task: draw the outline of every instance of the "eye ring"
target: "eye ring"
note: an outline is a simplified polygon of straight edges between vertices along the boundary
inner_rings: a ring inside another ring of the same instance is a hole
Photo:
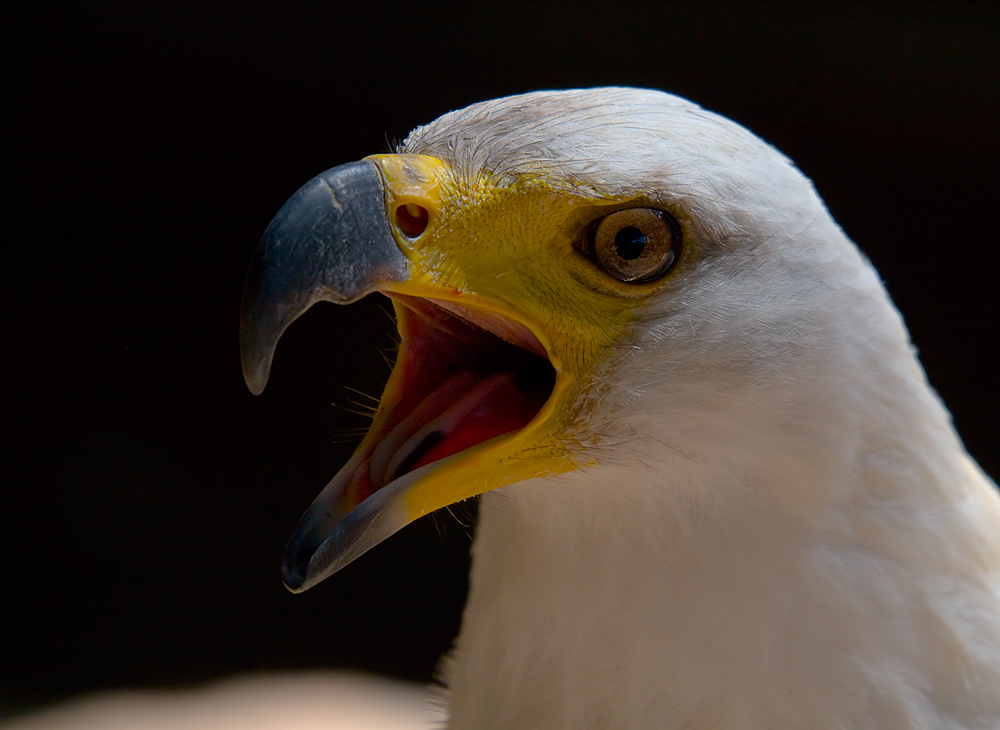
[[[596,221],[586,229],[583,239],[577,247],[607,273],[620,281],[628,283],[641,283],[651,281],[664,275],[679,261],[681,248],[681,228],[674,217],[661,210],[649,208],[630,208],[612,213]]]

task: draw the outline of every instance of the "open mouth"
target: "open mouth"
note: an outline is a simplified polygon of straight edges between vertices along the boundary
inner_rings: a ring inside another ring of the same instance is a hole
[[[370,431],[348,463],[340,470],[301,518],[286,548],[282,577],[289,588],[302,591],[340,568],[411,520],[400,511],[400,496],[444,461],[506,437],[511,438],[539,415],[555,389],[557,373],[539,339],[523,324],[499,314],[446,301],[390,293],[396,307],[401,344],[398,357]]]
[[[390,294],[402,307],[397,307],[402,344],[393,376],[382,400],[388,412],[373,425],[370,453],[352,474],[345,493],[350,503],[360,503],[391,482],[423,466],[441,460],[528,425],[552,394],[556,373],[538,339],[524,326],[497,314],[462,307],[451,302]]]
[[[443,284],[444,280],[415,269],[391,228],[401,220],[386,213],[392,191],[378,160],[364,160],[331,168],[309,181],[283,205],[266,229],[248,270],[240,312],[240,348],[244,379],[253,394],[263,392],[278,340],[290,324],[319,300],[348,304],[376,291],[388,294],[394,301],[401,340],[400,351],[369,432],[350,459],[318,495],[299,520],[286,547],[282,569],[284,584],[296,592],[310,588],[417,518],[452,503],[516,481],[561,473],[575,468],[561,436],[574,377],[545,346],[546,335],[494,297],[470,286],[464,291]],[[506,292],[490,283],[485,292]]]

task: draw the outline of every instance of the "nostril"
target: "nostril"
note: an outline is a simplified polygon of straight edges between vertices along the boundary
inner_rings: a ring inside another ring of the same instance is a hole
[[[427,209],[417,204],[407,203],[396,208],[395,213],[396,223],[403,234],[410,238],[415,238],[421,235],[425,230],[428,224],[429,216]]]

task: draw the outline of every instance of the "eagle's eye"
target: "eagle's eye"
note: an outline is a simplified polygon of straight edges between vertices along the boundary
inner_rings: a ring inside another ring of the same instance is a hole
[[[611,213],[590,226],[579,248],[610,275],[624,282],[646,282],[657,278],[667,273],[680,257],[681,233],[679,225],[673,217],[660,210],[645,208],[632,208]]]

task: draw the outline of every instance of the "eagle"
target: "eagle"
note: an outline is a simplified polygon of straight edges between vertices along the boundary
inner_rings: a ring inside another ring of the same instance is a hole
[[[413,130],[393,154],[378,154],[322,172],[291,197],[268,227],[249,267],[241,313],[240,340],[245,380],[254,394],[264,389],[277,340],[291,323],[318,300],[347,304],[376,291],[392,299],[399,335],[398,354],[370,429],[352,457],[301,517],[284,555],[283,580],[296,593],[317,584],[413,520],[464,499],[481,499],[468,598],[456,646],[442,664],[452,730],[879,728],[1000,728],[1000,493],[967,452],[919,363],[903,322],[872,265],[833,220],[811,183],[784,155],[738,124],[671,94],[631,87],[534,92],[475,104]]]

